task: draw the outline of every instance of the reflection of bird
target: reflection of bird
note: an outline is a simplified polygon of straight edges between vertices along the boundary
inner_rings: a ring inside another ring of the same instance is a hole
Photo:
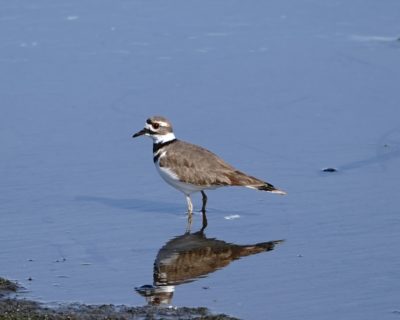
[[[174,238],[167,242],[158,252],[154,265],[154,286],[143,286],[136,289],[140,294],[145,296],[150,304],[171,303],[174,290],[176,285],[193,281],[225,267],[231,262],[240,258],[266,251],[273,250],[276,244],[283,242],[283,240],[271,241],[248,245],[237,245],[213,238],[207,238],[204,233],[202,231],[194,233],[188,233]]]
[[[195,192],[201,192],[203,203],[202,210],[204,214],[207,200],[204,190],[209,189],[213,189],[224,186],[241,186],[270,192],[280,194],[285,194],[285,192],[278,189],[269,183],[246,174],[236,169],[211,152],[199,146],[182,141],[176,139],[170,122],[164,117],[157,116],[147,119],[144,129],[134,134],[133,137],[144,135],[150,136],[153,140],[153,158],[157,169],[163,179],[168,183],[185,194],[187,202],[190,219],[193,208],[190,195]]]

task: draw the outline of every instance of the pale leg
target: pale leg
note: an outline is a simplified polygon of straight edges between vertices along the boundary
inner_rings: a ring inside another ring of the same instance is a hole
[[[193,205],[191,200],[190,195],[186,195],[186,199],[188,207],[188,214],[191,214],[193,211]]]
[[[193,205],[191,200],[190,195],[186,195],[186,199],[188,207],[188,221],[187,232],[190,232],[191,228],[192,221]]]

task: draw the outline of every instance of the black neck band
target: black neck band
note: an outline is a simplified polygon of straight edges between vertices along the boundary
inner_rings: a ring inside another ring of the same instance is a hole
[[[154,143],[153,146],[153,153],[155,153],[159,150],[165,146],[166,146],[176,141],[177,140],[175,137],[175,139],[160,143]]]
[[[161,156],[161,152],[157,154],[158,151],[162,148],[176,141],[177,141],[177,139],[173,139],[163,143],[154,143],[153,146],[153,156],[154,154],[153,161],[156,162],[157,162],[160,156]]]

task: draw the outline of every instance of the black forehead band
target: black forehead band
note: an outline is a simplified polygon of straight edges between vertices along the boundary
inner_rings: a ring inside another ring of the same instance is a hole
[[[152,123],[151,119],[147,119],[146,122],[148,124],[152,124]]]

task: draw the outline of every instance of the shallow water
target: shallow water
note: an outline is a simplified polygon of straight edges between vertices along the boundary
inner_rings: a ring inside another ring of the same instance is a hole
[[[178,137],[207,147],[240,169],[274,184],[289,192],[283,197],[246,189],[228,188],[209,192],[207,239],[215,238],[228,244],[245,245],[284,239],[274,250],[244,257],[192,281],[176,285],[171,303],[180,306],[200,306],[248,319],[261,318],[282,319],[304,318],[313,319],[394,319],[398,318],[400,293],[398,244],[400,223],[398,189],[400,178],[399,37],[400,3],[396,1],[303,1],[255,2],[173,1],[71,1],[62,4],[46,0],[39,3],[25,1],[4,3],[0,12],[0,109],[0,142],[2,149],[0,160],[0,250],[1,276],[17,280],[29,290],[24,296],[48,302],[122,303],[141,306],[147,302],[134,289],[143,285],[153,285],[153,265],[161,248],[175,238],[184,235],[186,224],[184,197],[160,180],[152,163],[151,140],[132,140],[131,135],[142,127],[147,116],[160,113],[171,119]],[[201,229],[201,214],[195,214],[193,232]],[[195,208],[200,208],[200,195],[194,195]],[[337,172],[320,172],[327,167],[337,168]]]

